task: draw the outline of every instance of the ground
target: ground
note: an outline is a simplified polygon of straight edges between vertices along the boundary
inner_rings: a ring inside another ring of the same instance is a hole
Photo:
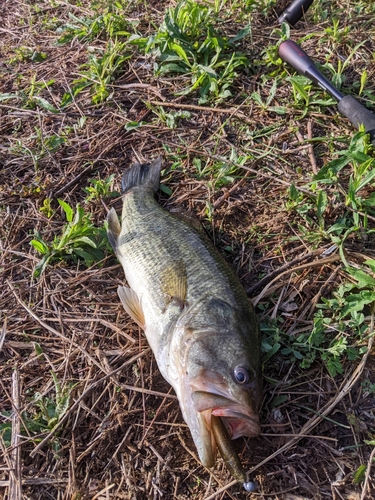
[[[373,346],[375,289],[375,247],[374,150],[364,132],[358,134],[348,120],[339,115],[334,100],[280,61],[276,47],[289,36],[301,45],[328,77],[371,109],[375,109],[375,9],[371,2],[317,0],[291,31],[276,22],[287,2],[238,0],[209,4],[181,3],[190,15],[177,19],[179,26],[192,31],[188,56],[176,47],[183,36],[160,31],[167,7],[178,13],[175,2],[118,1],[4,0],[0,17],[0,207],[1,211],[0,368],[0,496],[5,499],[278,499],[308,499],[361,500],[375,498],[375,359]],[[126,314],[117,298],[116,287],[124,282],[123,271],[107,243],[103,226],[109,207],[120,211],[121,174],[132,162],[151,160],[161,154],[164,166],[158,200],[165,209],[194,212],[214,243],[237,273],[256,308],[262,331],[264,390],[261,414],[262,434],[257,438],[235,440],[234,445],[245,468],[260,485],[256,493],[246,493],[230,476],[220,457],[212,471],[201,465],[173,391],[161,376],[143,333]],[[220,66],[209,68],[219,45],[229,73],[225,77]],[[233,51],[248,57],[233,68]],[[230,47],[226,41],[248,27]],[[209,84],[190,88],[201,77]],[[198,49],[206,37],[212,44]],[[159,33],[159,44],[148,37]],[[201,52],[209,58],[199,62]]]

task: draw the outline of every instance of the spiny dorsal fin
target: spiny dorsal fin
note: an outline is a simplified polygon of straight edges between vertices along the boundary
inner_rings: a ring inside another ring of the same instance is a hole
[[[118,238],[120,234],[121,230],[121,226],[114,208],[113,209],[112,207],[107,216],[108,225],[107,236],[110,243],[115,253],[117,253],[118,243]]]
[[[127,169],[123,175],[122,180],[122,190],[124,194],[131,189],[137,186],[142,186],[151,188],[155,192],[158,190],[160,181],[160,175],[162,160],[161,156],[149,163],[145,164],[135,163]]]
[[[138,325],[143,329],[145,328],[145,320],[144,315],[138,295],[130,288],[125,286],[119,286],[117,291],[120,299],[125,310]]]

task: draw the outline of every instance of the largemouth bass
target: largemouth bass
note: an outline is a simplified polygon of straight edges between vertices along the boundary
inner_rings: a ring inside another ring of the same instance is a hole
[[[113,207],[108,214],[108,237],[116,255],[123,267],[128,286],[119,286],[118,293],[125,310],[144,330],[160,371],[176,392],[184,419],[189,427],[201,461],[205,466],[210,467],[215,464],[216,446],[211,424],[211,414],[220,417],[232,439],[242,436],[257,436],[260,430],[258,413],[261,393],[260,335],[257,319],[252,306],[238,278],[206,236],[199,224],[190,224],[185,218],[166,211],[153,199],[160,182],[161,158],[147,164],[135,164],[125,171],[122,181],[123,201],[121,224]]]

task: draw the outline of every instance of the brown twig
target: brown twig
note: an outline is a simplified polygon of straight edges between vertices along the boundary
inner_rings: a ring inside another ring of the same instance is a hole
[[[20,383],[19,372],[17,369],[12,372],[12,404],[13,408],[12,421],[11,450],[10,458],[13,474],[10,474],[9,483],[9,500],[22,500],[22,483],[21,460],[21,446],[20,437],[21,433],[20,408]]]
[[[149,348],[139,353],[128,360],[119,367],[114,370],[90,385],[81,395],[59,421],[55,426],[43,439],[34,449],[30,454],[30,457],[33,458],[39,451],[49,440],[74,411],[78,408],[80,404],[94,389],[100,385],[105,381],[109,379],[115,374],[119,372],[132,363],[149,352],[150,350]]]
[[[294,272],[297,272],[308,268],[325,265],[339,260],[342,258],[338,255],[334,255],[329,257],[317,260],[313,262],[306,263],[299,266],[293,267],[275,275],[275,277],[270,281],[268,283],[262,290],[260,294],[253,299],[254,306],[266,295],[273,283],[281,278]]]
[[[317,163],[316,160],[314,150],[312,143],[310,143],[308,149],[308,151],[309,157],[314,175],[318,173]],[[308,140],[312,140],[313,139],[312,126],[312,120],[308,120],[307,126],[307,130]]]

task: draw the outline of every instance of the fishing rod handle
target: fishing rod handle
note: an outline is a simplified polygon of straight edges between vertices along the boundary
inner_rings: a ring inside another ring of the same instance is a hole
[[[311,58],[303,51],[301,47],[292,40],[288,39],[280,44],[278,51],[280,58],[291,66],[301,75],[307,77],[330,94],[338,103],[344,96],[318,69]]]
[[[313,0],[294,0],[283,12],[278,19],[278,22],[281,24],[286,21],[289,25],[293,26],[301,19],[313,2]]]
[[[367,133],[369,133],[371,142],[375,147],[375,114],[365,107],[353,97],[349,95],[347,95],[342,98],[338,104],[338,108],[339,112],[343,115],[358,129],[360,124],[363,124]]]

